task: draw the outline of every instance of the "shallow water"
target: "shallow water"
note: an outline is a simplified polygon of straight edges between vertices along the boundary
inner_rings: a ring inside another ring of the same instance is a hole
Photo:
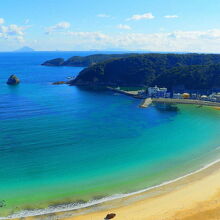
[[[171,106],[167,105],[157,105],[144,109],[138,108],[140,100],[133,99],[122,95],[115,95],[109,92],[99,92],[89,91],[65,85],[53,86],[51,82],[63,80],[67,77],[76,75],[82,68],[66,67],[46,67],[38,65],[48,59],[59,57],[69,57],[73,55],[80,55],[80,52],[70,53],[37,53],[0,53],[0,162],[0,200],[4,205],[0,210],[0,216],[26,209],[43,208],[53,205],[74,202],[83,202],[117,194],[129,193],[159,184],[165,181],[176,178],[195,170],[208,163],[219,158],[220,134],[220,125],[219,120],[220,112],[208,107],[201,107],[186,105]],[[21,84],[17,86],[9,86],[4,83],[12,72],[21,79]]]

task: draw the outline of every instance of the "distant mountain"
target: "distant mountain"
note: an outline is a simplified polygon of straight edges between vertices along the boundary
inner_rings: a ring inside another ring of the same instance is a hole
[[[14,51],[15,52],[31,52],[35,51],[33,48],[26,46],[23,47]]]

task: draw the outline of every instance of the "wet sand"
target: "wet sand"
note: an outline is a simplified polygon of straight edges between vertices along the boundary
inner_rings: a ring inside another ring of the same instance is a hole
[[[172,183],[153,189],[152,190],[125,198],[103,203],[103,204],[81,210],[58,213],[49,215],[26,218],[26,220],[41,219],[45,220],[54,219],[77,220],[103,220],[107,213],[116,213],[115,220],[212,220],[220,219],[220,164],[219,162],[197,173],[191,175]]]

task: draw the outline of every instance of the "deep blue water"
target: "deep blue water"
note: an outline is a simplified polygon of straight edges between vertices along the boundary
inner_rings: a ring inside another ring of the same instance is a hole
[[[74,55],[85,55],[92,54],[92,52],[35,52],[33,53],[0,53],[0,184],[0,201],[5,200],[5,206],[2,210],[2,215],[28,208],[38,208],[56,204],[72,202],[80,200],[87,201],[99,197],[110,196],[114,194],[131,192],[146,188],[180,176],[197,169],[214,159],[218,159],[220,142],[218,137],[220,133],[219,112],[210,108],[185,105],[172,106],[162,105],[152,106],[146,109],[138,108],[140,100],[103,91],[90,91],[80,88],[64,85],[51,85],[51,82],[63,80],[70,76],[76,76],[83,68],[67,67],[47,67],[39,65],[46,60],[59,57],[69,58]],[[17,86],[6,85],[7,78],[12,74],[16,74],[22,82]]]

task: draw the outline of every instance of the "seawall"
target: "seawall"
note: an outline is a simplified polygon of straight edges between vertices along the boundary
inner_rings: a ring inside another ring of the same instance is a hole
[[[154,103],[165,103],[182,104],[191,104],[202,105],[211,106],[220,107],[220,103],[216,102],[206,101],[200,100],[184,99],[179,99],[163,98],[153,98],[152,101]]]
[[[138,95],[138,91],[127,91],[115,88],[109,87],[107,87],[108,90],[119,93],[130,96],[133,96]]]
[[[151,98],[147,98],[143,100],[139,107],[143,108],[147,108],[152,102],[152,99]]]

